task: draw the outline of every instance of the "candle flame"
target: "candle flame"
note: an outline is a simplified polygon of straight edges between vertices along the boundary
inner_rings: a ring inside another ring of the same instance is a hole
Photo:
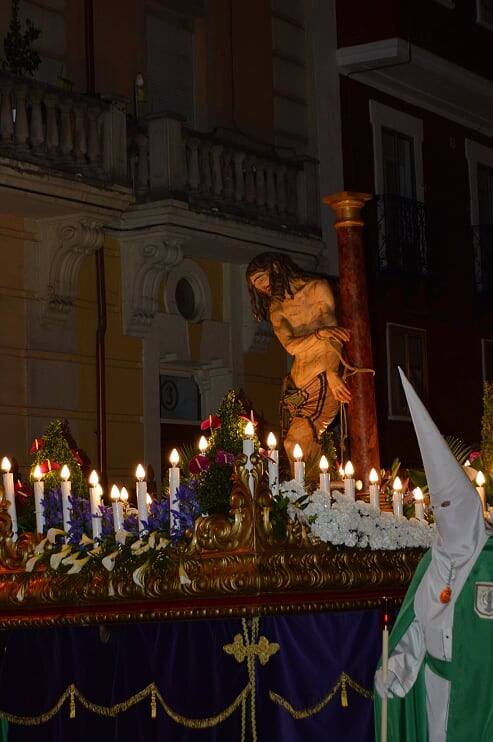
[[[203,435],[202,435],[199,441],[198,447],[201,453],[204,454],[208,446],[208,442],[205,436]]]
[[[145,478],[145,471],[144,467],[140,464],[139,464],[136,469],[136,473],[135,474],[136,478],[140,481],[143,481]]]
[[[420,487],[416,487],[413,491],[413,494],[416,502],[421,502],[424,500],[424,495]]]
[[[173,467],[177,466],[180,460],[180,458],[178,452],[176,448],[174,448],[171,453],[169,459],[170,462]]]
[[[345,466],[344,471],[345,476],[349,478],[352,478],[354,474],[354,468],[351,461],[349,460],[348,460]]]
[[[293,450],[293,455],[296,461],[301,461],[303,457],[303,452],[299,444],[297,443],[296,443]]]
[[[62,480],[67,481],[70,479],[70,471],[67,465],[66,464],[62,467],[60,475]]]
[[[123,486],[120,492],[120,498],[123,502],[127,502],[129,498],[129,494],[126,488],[124,487]]]
[[[465,464],[464,462],[464,466],[469,467],[471,466],[471,464],[469,460],[470,459],[466,459]]]
[[[322,473],[326,473],[328,471],[329,465],[328,461],[325,455],[322,455],[321,459],[320,457],[319,467]]]
[[[146,495],[146,501],[147,505],[153,504],[152,503],[152,498],[150,494],[148,492]]]
[[[357,479],[355,483],[355,487],[357,491],[361,491],[363,488],[363,484],[362,480]]]
[[[277,442],[276,437],[273,432],[270,432],[267,438],[267,445],[270,450],[275,450],[277,445]]]
[[[369,480],[371,484],[377,484],[379,479],[378,474],[375,468],[372,468],[369,475]]]
[[[393,485],[393,490],[397,492],[403,491],[402,490],[403,486],[402,485],[401,479],[397,476],[394,480]]]
[[[120,499],[120,491],[116,484],[115,483],[112,487],[111,491],[110,496],[112,500],[117,501]]]
[[[484,486],[486,480],[484,475],[482,471],[478,471],[475,481],[477,486],[480,487]]]
[[[245,426],[245,435],[249,438],[253,437],[255,431],[253,423],[250,420]]]
[[[95,487],[97,486],[99,482],[99,478],[97,472],[93,470],[90,475],[89,479],[89,483],[91,487]]]
[[[341,465],[339,467],[338,472],[341,479],[341,480],[344,479],[345,475],[344,468],[341,463]]]
[[[40,481],[42,478],[42,473],[39,464],[37,465],[36,465],[33,472],[33,476],[35,480]]]
[[[2,460],[1,467],[4,473],[9,473],[11,469],[11,464],[8,458],[4,457]]]

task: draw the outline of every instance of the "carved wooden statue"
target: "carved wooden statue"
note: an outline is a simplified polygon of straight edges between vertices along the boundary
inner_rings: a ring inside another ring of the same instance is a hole
[[[340,402],[348,403],[352,395],[339,374],[341,346],[350,338],[348,330],[337,326],[334,297],[330,285],[324,278],[305,273],[287,256],[276,253],[262,253],[250,262],[246,274],[254,315],[258,321],[265,319],[269,320],[277,337],[288,353],[295,357],[291,370],[284,381],[281,402],[281,424],[286,451],[292,463],[294,444],[300,444],[306,461],[320,456],[320,435],[336,416]]]

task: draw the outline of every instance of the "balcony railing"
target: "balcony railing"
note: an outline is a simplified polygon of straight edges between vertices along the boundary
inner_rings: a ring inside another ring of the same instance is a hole
[[[66,92],[58,88],[27,78],[20,78],[1,71],[0,76],[0,156],[34,163],[44,168],[63,171],[75,177],[122,183],[126,183],[128,170],[127,161],[125,108],[109,101]]]
[[[164,115],[150,116],[134,139],[138,152],[134,168],[134,180],[137,194],[146,199],[172,196],[187,200],[193,208],[205,209],[217,213],[226,213],[275,224],[279,227],[319,230],[319,198],[317,180],[317,163],[311,160],[281,159],[271,155],[266,155],[184,127],[180,121]]]
[[[391,274],[402,274],[425,279],[430,278],[432,270],[431,259],[430,220],[429,212],[424,204],[398,195],[384,194],[375,197],[378,240],[377,259],[377,266],[379,271]]]
[[[475,271],[475,281],[478,294],[483,298],[493,298],[493,225],[484,224],[473,226],[473,236]]]

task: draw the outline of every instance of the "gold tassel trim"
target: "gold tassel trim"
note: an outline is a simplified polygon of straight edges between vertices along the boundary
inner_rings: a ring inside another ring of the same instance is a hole
[[[269,694],[270,699],[282,707],[295,719],[304,719],[317,714],[336,696],[339,690],[341,690],[341,704],[344,708],[348,706],[348,702],[347,685],[361,696],[369,700],[373,700],[373,693],[362,686],[354,680],[346,673],[342,672],[332,689],[315,705],[304,709],[296,709],[283,697],[271,690]]]
[[[168,705],[161,695],[155,683],[151,683],[145,688],[125,701],[109,706],[103,706],[90,702],[73,683],[67,687],[53,707],[43,714],[36,716],[19,716],[0,710],[0,718],[12,724],[28,726],[36,726],[48,722],[60,711],[66,701],[69,700],[69,713],[71,719],[75,718],[76,710],[76,698],[83,707],[97,715],[114,718],[137,704],[150,697],[151,701],[151,718],[157,718],[157,700],[167,715],[177,723],[183,726],[194,729],[205,729],[219,725],[233,714],[236,710],[244,705],[251,692],[251,687],[249,683],[233,701],[230,705],[217,715],[200,719],[190,718],[179,714]]]

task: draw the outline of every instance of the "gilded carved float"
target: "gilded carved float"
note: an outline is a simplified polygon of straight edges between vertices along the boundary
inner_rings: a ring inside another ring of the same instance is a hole
[[[63,574],[44,569],[26,573],[25,562],[33,554],[38,538],[33,534],[22,534],[15,543],[11,537],[11,524],[4,493],[0,488],[0,627],[72,625],[177,618],[251,616],[264,614],[369,608],[379,606],[384,598],[401,599],[423,553],[422,549],[405,549],[388,551],[329,546],[309,536],[300,523],[289,521],[285,539],[275,537],[270,515],[273,503],[260,460],[254,468],[255,496],[251,496],[248,484],[248,474],[241,456],[235,468],[231,499],[230,517],[215,515],[199,517],[188,539],[172,550],[167,570],[148,570],[144,588],[132,580],[131,572],[124,574],[82,572],[76,575]]]

